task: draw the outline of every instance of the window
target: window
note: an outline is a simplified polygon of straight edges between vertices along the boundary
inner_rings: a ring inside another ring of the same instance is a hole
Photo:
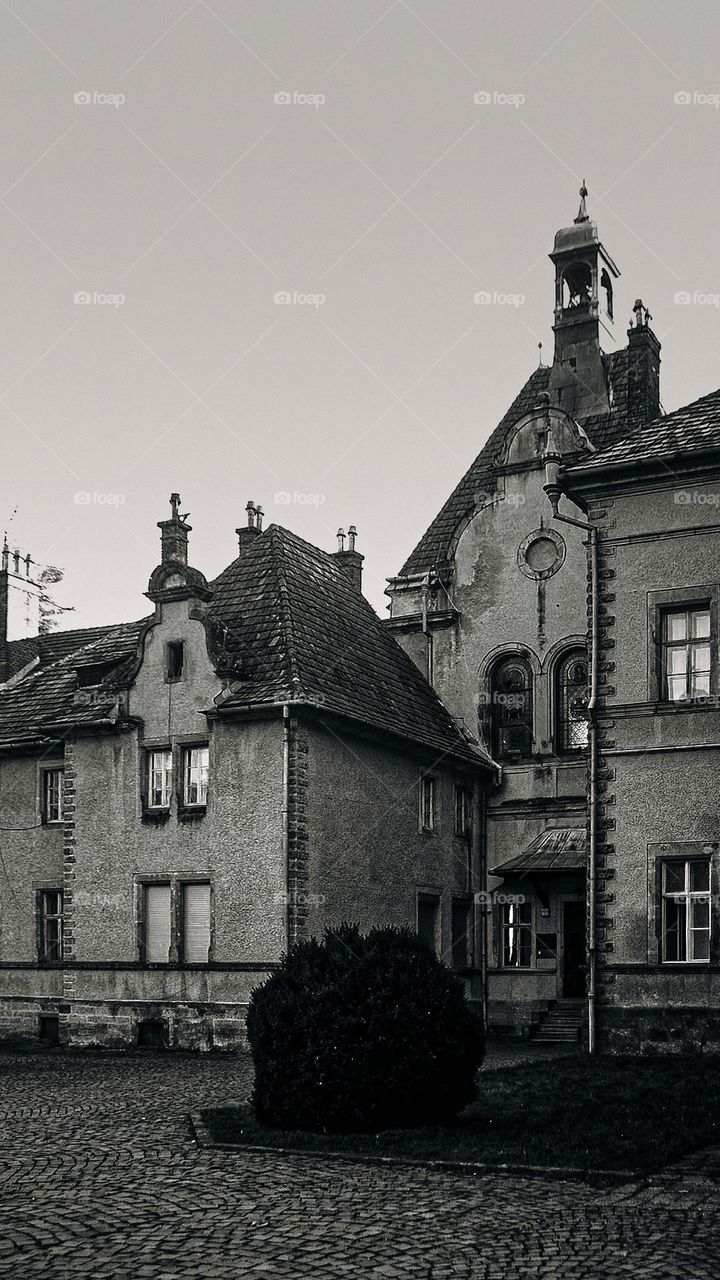
[[[184,643],[181,641],[173,641],[166,644],[166,678],[168,682],[178,681],[182,678],[184,661]]]
[[[166,964],[177,959],[184,963],[208,963],[211,938],[211,887],[209,881],[168,881],[163,883],[147,883],[142,886],[143,901],[142,906],[142,957],[146,964]]]
[[[532,956],[532,924],[531,903],[510,903],[502,905],[502,962],[504,967],[530,967]]]
[[[437,954],[439,946],[440,900],[439,895],[429,894],[419,894],[417,905],[417,931],[420,938],[430,949]]]
[[[63,769],[58,767],[42,769],[41,780],[41,814],[42,822],[46,824],[62,822],[62,789]]]
[[[188,806],[202,806],[207,805],[209,769],[209,749],[207,745],[189,747],[184,750],[183,757],[183,805]]]
[[[470,833],[471,819],[471,799],[469,791],[464,786],[456,786],[455,791],[455,834],[459,837],[465,837]]]
[[[182,917],[181,956],[184,962],[207,963],[210,944],[210,883],[187,883],[182,886]]]
[[[436,829],[436,802],[437,782],[436,778],[429,776],[422,776],[420,786],[420,826],[422,831],[431,832]]]
[[[41,963],[53,963],[63,960],[63,894],[61,890],[41,890],[38,895],[38,958]]]
[[[147,757],[148,779],[147,803],[150,808],[169,808],[172,786],[173,761],[171,748],[149,750]]]
[[[695,962],[710,961],[710,865],[708,859],[669,860],[662,863],[662,907],[663,911],[662,934],[662,958],[664,962]]]
[[[465,968],[471,964],[472,946],[472,921],[471,900],[467,898],[455,898],[452,902],[452,915],[451,922],[452,936],[451,940],[452,950],[452,963],[454,969]]]
[[[492,726],[493,755],[499,759],[526,757],[531,753],[533,737],[533,696],[532,673],[528,663],[520,656],[503,659],[493,670],[491,686]]]
[[[711,655],[710,642],[710,609],[708,604],[695,607],[662,610],[662,696],[665,701],[680,702],[707,697],[710,692]]]
[[[581,651],[576,651],[567,655],[559,662],[557,670],[556,709],[557,723],[557,753],[568,753],[584,749],[588,744],[588,723],[583,714],[588,692],[588,669],[585,654]]]

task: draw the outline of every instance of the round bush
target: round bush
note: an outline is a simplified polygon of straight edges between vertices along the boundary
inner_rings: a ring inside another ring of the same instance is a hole
[[[354,925],[327,932],[322,942],[312,940],[298,944],[285,956],[278,971],[252,993],[246,1025],[255,1068],[254,1109],[259,1122],[270,1127],[328,1132],[375,1132],[389,1128],[420,1126],[447,1121],[475,1097],[475,1074],[484,1056],[481,1022],[466,1001],[461,983],[410,930],[373,929],[364,937]]]

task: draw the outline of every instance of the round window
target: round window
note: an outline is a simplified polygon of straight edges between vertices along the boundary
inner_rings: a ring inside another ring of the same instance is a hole
[[[555,530],[541,529],[529,534],[523,541],[518,549],[517,558],[518,566],[525,575],[534,580],[541,580],[552,576],[563,564],[565,557],[565,544],[562,538]]]

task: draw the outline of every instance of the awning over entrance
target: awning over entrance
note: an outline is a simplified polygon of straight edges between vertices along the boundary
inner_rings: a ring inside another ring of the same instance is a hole
[[[567,874],[585,872],[587,859],[586,831],[584,827],[549,829],[540,834],[522,853],[491,869],[491,875],[503,877],[537,874]]]

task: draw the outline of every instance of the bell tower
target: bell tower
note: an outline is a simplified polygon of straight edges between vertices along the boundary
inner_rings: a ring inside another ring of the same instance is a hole
[[[583,181],[579,211],[572,226],[557,231],[550,257],[555,266],[554,359],[548,387],[552,402],[579,421],[596,414],[608,413],[610,407],[608,360],[600,342],[611,347],[614,343],[614,282],[621,274],[599,239],[596,225],[589,217],[586,206],[588,191]]]

